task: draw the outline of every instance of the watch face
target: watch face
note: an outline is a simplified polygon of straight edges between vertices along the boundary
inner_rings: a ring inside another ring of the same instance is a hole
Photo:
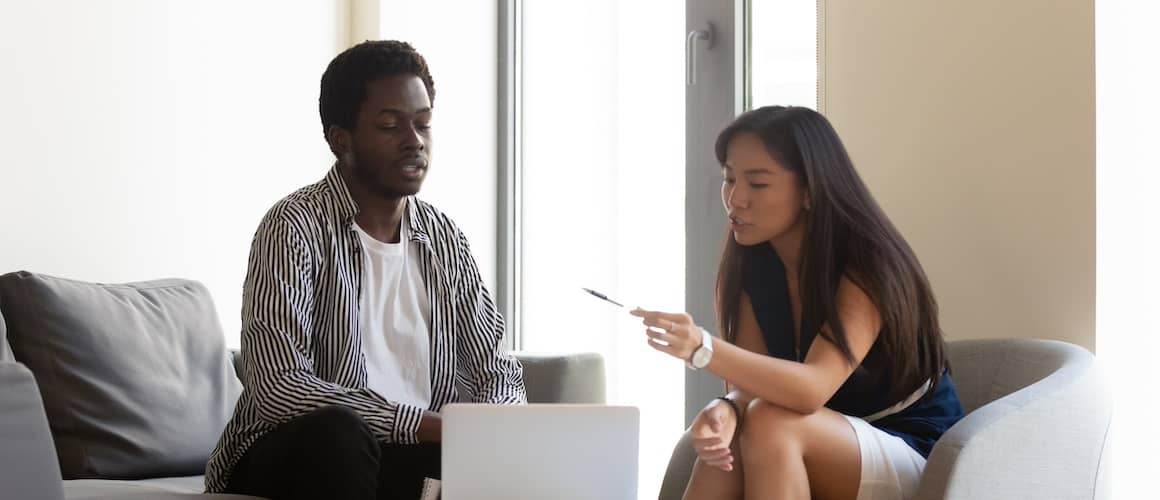
[[[691,364],[698,369],[703,368],[709,364],[712,356],[712,351],[703,347],[700,347],[695,350],[691,359]]]

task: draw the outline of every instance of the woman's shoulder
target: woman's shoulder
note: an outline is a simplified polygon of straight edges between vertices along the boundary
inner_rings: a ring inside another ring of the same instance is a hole
[[[859,302],[870,301],[870,291],[861,273],[856,270],[846,270],[840,278],[835,291],[838,302],[849,301]]]

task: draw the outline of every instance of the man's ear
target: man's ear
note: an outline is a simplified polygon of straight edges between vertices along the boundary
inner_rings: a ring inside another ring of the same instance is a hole
[[[331,125],[327,131],[326,138],[332,152],[339,157],[349,153],[351,149],[351,136],[350,132],[337,125]]]

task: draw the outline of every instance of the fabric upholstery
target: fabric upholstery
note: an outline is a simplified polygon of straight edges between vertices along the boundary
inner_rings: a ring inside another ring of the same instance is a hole
[[[179,477],[124,481],[98,480],[88,479],[64,481],[65,496],[69,500],[212,500],[260,500],[261,497],[225,494],[202,494],[204,481],[202,476]]]
[[[9,361],[7,362],[15,361],[9,344],[7,340],[6,325],[2,315],[0,315],[0,362]]]
[[[974,410],[945,434],[931,454],[916,498],[958,500],[1004,498],[1055,500],[1097,498],[1097,481],[1111,416],[1111,399],[1102,372],[1089,352],[1077,346],[1057,341],[1009,339],[1000,342],[981,340],[957,342],[951,353],[952,364],[960,378],[972,378],[973,384],[963,393],[964,403]]]
[[[513,354],[523,367],[523,376],[529,403],[603,404],[606,400],[605,370],[602,357],[594,353],[586,353],[561,355],[514,352]]]
[[[1080,347],[1059,341],[1022,339],[987,339],[948,342],[949,356],[958,393],[968,414],[938,440],[929,458],[915,499],[979,500],[1000,498],[1037,499],[1100,499],[1107,489],[1100,482],[1111,415],[1111,401],[1104,378],[1091,353]],[[662,484],[660,500],[680,500],[696,459],[687,431],[675,448]]]
[[[97,285],[23,273],[0,276],[0,311],[17,317],[18,331],[14,331],[16,357],[35,360],[49,388],[38,391],[31,372],[16,363],[0,363],[0,481],[5,486],[0,497],[66,499],[255,500],[259,497],[202,494],[204,477],[180,472],[156,473],[156,467],[112,475],[103,472],[99,477],[118,477],[122,479],[61,479],[44,409],[47,405],[66,415],[88,409],[90,414],[80,414],[98,434],[77,436],[73,440],[87,438],[99,447],[112,438],[98,438],[101,431],[124,433],[123,443],[142,443],[142,432],[151,440],[162,423],[143,430],[140,423],[127,424],[124,405],[136,403],[132,410],[181,425],[164,427],[180,444],[159,443],[180,456],[181,450],[213,445],[228,413],[218,414],[204,410],[217,404],[180,406],[189,413],[178,419],[172,416],[174,402],[149,391],[162,386],[183,400],[206,399],[193,384],[221,397],[223,406],[231,409],[239,388],[236,376],[243,369],[238,351],[228,352],[217,343],[207,349],[197,331],[212,330],[211,337],[221,339],[214,312],[203,287],[193,282],[173,280],[122,285]],[[605,378],[603,360],[598,354],[553,355],[516,352],[514,356],[521,362],[531,403],[605,403]],[[196,443],[182,438],[201,432],[205,419],[219,418],[212,437]],[[8,489],[10,484],[47,488],[28,493]],[[154,449],[138,449],[136,460],[165,461],[157,458],[144,458]],[[75,421],[65,420],[61,433],[75,432]],[[9,374],[19,372],[24,381],[17,385]],[[135,399],[121,392],[145,390]],[[232,383],[218,383],[217,373],[227,376]],[[200,475],[204,458],[193,468]],[[180,346],[173,346],[175,336],[184,339]],[[55,399],[42,402],[40,392]]]
[[[9,340],[16,359],[27,365],[38,382],[64,478],[136,478],[202,474],[207,457],[232,411],[241,388],[224,347],[223,335],[207,288],[189,280],[164,280],[124,284],[94,284],[20,272],[0,276],[0,307],[7,322]]]
[[[604,389],[605,383],[603,360],[598,354],[552,355],[515,352],[514,356],[522,363],[525,371],[525,383],[533,402],[544,403],[584,403],[599,404],[605,401]],[[241,500],[258,498],[233,495],[212,495],[198,494],[203,488],[204,477],[199,476],[133,480],[107,480],[81,479],[64,481],[64,492],[68,500],[156,499],[161,500]],[[237,350],[228,354],[239,374],[242,370],[242,358]]]
[[[32,373],[20,363],[0,361],[0,445],[0,494],[3,498],[59,500],[63,498],[60,473],[40,395]]]
[[[683,496],[692,472],[692,468],[697,458],[692,443],[691,432],[685,431],[675,446],[663,480],[659,496],[660,500],[681,500]]]

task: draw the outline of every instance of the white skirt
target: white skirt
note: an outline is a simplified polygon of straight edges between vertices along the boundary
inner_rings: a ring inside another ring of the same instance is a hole
[[[861,461],[861,476],[857,500],[902,500],[912,498],[917,489],[926,461],[921,455],[900,438],[877,428],[860,418],[843,415],[850,423],[856,433],[860,449]]]

